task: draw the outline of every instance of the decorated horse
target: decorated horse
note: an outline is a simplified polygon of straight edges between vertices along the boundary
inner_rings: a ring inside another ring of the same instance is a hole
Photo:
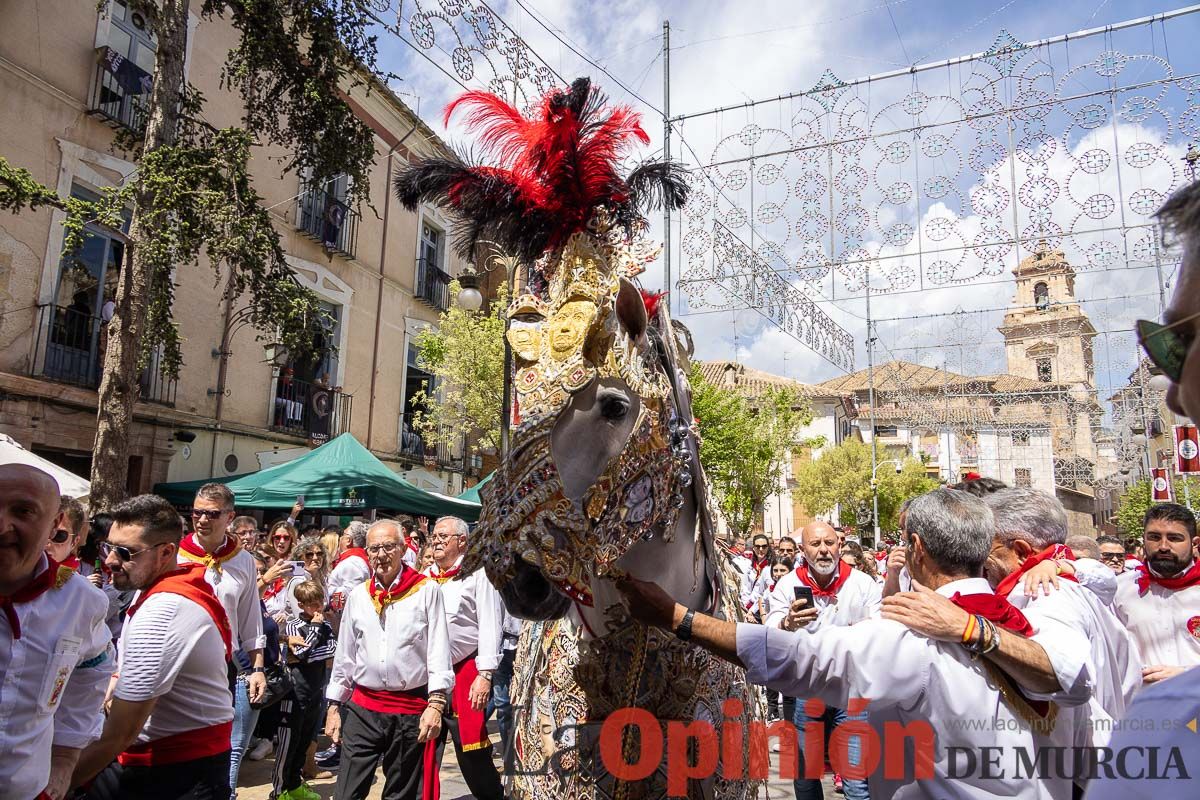
[[[634,111],[612,106],[586,78],[565,89],[549,93],[529,118],[494,95],[471,91],[447,107],[447,119],[461,106],[490,166],[474,166],[452,159],[421,161],[397,176],[397,194],[410,209],[423,200],[442,203],[460,220],[457,247],[469,258],[484,239],[530,266],[532,278],[507,311],[519,416],[497,474],[485,489],[479,530],[471,539],[463,572],[482,567],[512,613],[525,619],[512,685],[515,761],[506,773],[508,795],[523,800],[627,800],[683,794],[698,798],[743,798],[755,795],[760,784],[746,778],[746,737],[724,742],[722,731],[759,715],[757,695],[740,670],[667,632],[632,621],[613,580],[626,575],[653,580],[690,607],[735,620],[741,615],[732,567],[714,539],[714,517],[698,452],[685,365],[693,350],[687,329],[671,320],[666,303],[636,286],[637,277],[661,250],[644,239],[644,215],[657,206],[680,207],[686,198],[687,176],[676,163],[646,162],[622,177],[618,166],[636,141],[649,142]],[[715,742],[694,740],[672,753],[683,725],[696,722],[723,742],[712,765],[699,753]]]

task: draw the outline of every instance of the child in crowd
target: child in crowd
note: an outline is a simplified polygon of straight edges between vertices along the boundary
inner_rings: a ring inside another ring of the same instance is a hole
[[[286,652],[293,684],[293,694],[279,704],[283,717],[278,734],[277,753],[273,782],[276,800],[319,800],[319,795],[303,781],[302,770],[320,718],[329,665],[337,648],[333,630],[322,614],[325,603],[324,591],[316,581],[306,580],[295,587],[294,594],[300,612],[286,620]]]

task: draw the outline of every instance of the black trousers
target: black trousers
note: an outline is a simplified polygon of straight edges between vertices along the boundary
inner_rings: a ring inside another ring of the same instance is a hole
[[[325,667],[323,662],[294,664],[290,668],[292,683],[292,693],[280,703],[281,719],[277,735],[275,765],[273,776],[273,787],[276,795],[297,788],[303,782],[302,771],[308,749],[320,717],[325,679]]]
[[[379,713],[367,710],[350,701],[342,706],[344,713],[341,732],[341,755],[334,800],[362,800],[367,797],[374,778],[374,773],[381,760],[385,778],[382,800],[420,800],[425,779],[422,761],[425,745],[417,742],[420,715]]]
[[[500,778],[492,758],[493,750],[490,745],[466,751],[463,750],[458,725],[457,717],[448,715],[443,718],[443,730],[437,746],[437,762],[439,770],[447,737],[451,738],[455,748],[458,765],[465,782],[476,800],[503,800],[503,791]]]
[[[191,761],[151,767],[124,767],[115,761],[96,777],[84,796],[90,800],[230,800],[232,793],[229,783],[230,763],[230,751]]]

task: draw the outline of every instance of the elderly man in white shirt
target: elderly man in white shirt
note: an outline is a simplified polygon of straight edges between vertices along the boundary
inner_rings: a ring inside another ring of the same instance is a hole
[[[64,797],[81,751],[101,734],[103,693],[115,666],[106,619],[108,604],[102,592],[69,568],[59,566],[42,552],[52,532],[61,524],[59,486],[52,476],[29,465],[0,464],[0,609],[0,675],[4,675],[4,687],[0,694],[0,743],[5,757],[0,760],[0,798]]]
[[[504,607],[499,594],[481,569],[465,576],[460,572],[468,531],[466,522],[456,517],[442,517],[436,524],[429,538],[435,561],[424,573],[440,585],[445,608],[455,678],[451,706],[454,715],[447,719],[447,730],[454,743],[458,764],[471,793],[481,800],[502,800],[503,793],[499,775],[492,761],[492,749],[484,712],[491,693],[493,673],[501,665]],[[444,736],[439,745],[439,761],[444,742]]]
[[[827,522],[815,521],[802,528],[800,545],[803,558],[796,568],[777,581],[769,597],[765,625],[790,631],[801,630],[810,633],[829,627],[852,625],[875,615],[880,610],[881,586],[864,573],[851,567],[840,559],[839,533]],[[837,727],[849,721],[858,721],[865,718],[863,711],[847,713],[844,707],[830,707],[815,716],[807,714],[804,703],[796,703],[793,719],[802,739],[811,724],[818,723],[823,726],[826,742]],[[797,800],[822,797],[820,778],[802,777],[796,779],[794,788]],[[866,781],[842,775],[845,796],[850,800],[865,800],[869,795]],[[815,604],[807,606],[807,597],[801,600],[798,593],[809,593]],[[805,771],[802,746],[801,773]]]
[[[1086,703],[1091,686],[1077,675],[1058,675],[1048,653],[1054,642],[1036,643],[1020,634],[1043,623],[1034,613],[1027,617],[997,596],[980,576],[990,546],[992,515],[979,499],[957,490],[938,489],[913,501],[906,521],[909,544],[908,568],[918,589],[949,599],[949,606],[969,622],[949,641],[935,641],[915,633],[900,623],[908,597],[901,595],[884,603],[883,616],[849,626],[831,626],[812,632],[729,622],[702,615],[677,604],[655,585],[630,579],[620,582],[632,614],[747,668],[747,679],[799,697],[812,697],[811,704],[844,707],[857,700],[867,707],[867,727],[861,735],[875,738],[884,763],[857,767],[868,772],[871,794],[885,798],[946,800],[998,797],[1069,800],[1073,782],[1036,754],[1045,747],[1072,747],[1083,743],[1073,708],[1036,702],[1032,694],[1077,687],[1069,702]],[[1003,652],[1002,670],[988,667],[973,657],[986,649]],[[830,754],[845,772],[855,765],[854,751]],[[1021,777],[1027,766],[1040,774]],[[1077,670],[1086,673],[1086,663],[1076,660]],[[1068,636],[1067,648],[1080,645]]]
[[[374,523],[368,531],[366,548],[373,571],[372,578],[349,593],[343,612],[332,672],[326,694],[331,704],[326,719],[325,731],[342,749],[335,799],[362,800],[368,793],[381,759],[385,777],[384,797],[411,800],[421,797],[426,781],[437,780],[437,744],[454,679],[445,610],[439,584],[403,564],[404,533],[396,521],[386,520]],[[345,706],[344,727],[338,706]]]

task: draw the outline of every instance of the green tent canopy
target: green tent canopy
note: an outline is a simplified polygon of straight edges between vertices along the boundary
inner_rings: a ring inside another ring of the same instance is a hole
[[[371,509],[382,509],[433,517],[453,515],[473,523],[478,517],[480,509],[478,501],[455,498],[423,490],[406,481],[386,466],[350,434],[346,433],[292,461],[253,473],[213,480],[227,485],[234,493],[238,508],[290,509],[299,494],[305,495],[305,509],[347,513],[355,513]],[[197,488],[208,480],[157,484],[154,491],[177,505],[189,505]]]
[[[457,496],[458,499],[478,504],[481,503],[480,492],[484,486],[488,484],[493,478],[495,473],[491,472],[476,484],[463,492]]]

